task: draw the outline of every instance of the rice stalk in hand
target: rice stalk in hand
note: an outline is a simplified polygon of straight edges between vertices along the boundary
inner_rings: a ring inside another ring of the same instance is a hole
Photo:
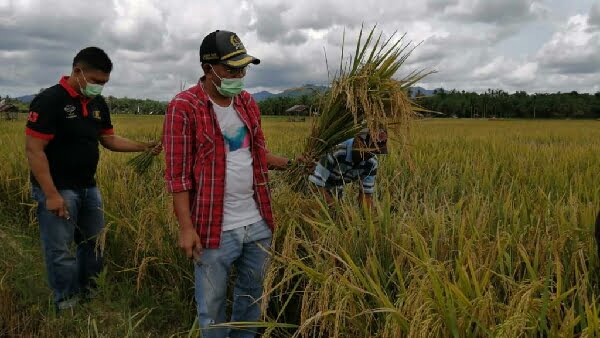
[[[146,173],[153,164],[158,154],[154,154],[154,147],[146,150],[135,156],[127,161],[128,165],[132,166],[135,172],[140,175]],[[158,142],[157,146],[161,145]]]
[[[343,46],[338,74],[333,79],[329,90],[321,98],[319,104],[319,115],[313,124],[310,136],[305,140],[304,163],[295,164],[290,170],[287,179],[296,190],[306,189],[306,162],[315,162],[338,144],[354,136],[362,128],[369,127],[374,136],[378,129],[384,127],[388,129],[388,134],[407,138],[409,122],[416,116],[415,112],[423,110],[411,100],[408,90],[414,84],[433,72],[423,70],[413,71],[400,80],[391,78],[397,73],[416,47],[411,47],[411,43],[404,43],[405,34],[396,40],[396,33],[384,41],[382,33],[376,36],[374,26],[364,40],[362,28],[360,32],[354,56],[351,61],[345,64]]]

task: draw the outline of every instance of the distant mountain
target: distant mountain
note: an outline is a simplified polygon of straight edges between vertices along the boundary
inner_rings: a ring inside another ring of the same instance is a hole
[[[36,94],[31,94],[33,95],[27,95],[15,98],[21,102],[25,103],[29,103],[35,98]]]
[[[278,97],[299,97],[305,95],[311,95],[315,93],[315,92],[320,93],[325,91],[328,87],[309,84],[304,85],[299,87],[287,89],[280,93],[276,94],[271,93],[267,91],[263,91],[255,93],[253,95],[256,101],[261,101],[269,98]]]
[[[273,94],[273,93],[266,91],[263,91],[259,92],[252,94],[254,98],[257,102],[267,99],[277,94]]]
[[[255,100],[259,102],[270,98],[279,97],[298,97],[304,95],[311,95],[315,92],[324,92],[328,88],[324,86],[320,86],[309,84],[307,84],[302,86],[294,88],[289,88],[280,93],[276,94],[267,91],[263,91],[259,92],[253,94]],[[432,96],[436,90],[441,90],[441,88],[437,88],[432,90],[416,86],[418,87],[411,87],[409,90],[411,97],[415,97],[418,93],[422,96]]]
[[[286,97],[297,97],[305,95],[312,95],[316,93],[320,93],[326,91],[327,87],[323,86],[319,86],[310,84],[307,84],[300,87],[286,89],[281,93],[280,93],[275,96]]]
[[[420,87],[416,86],[418,87],[411,87],[409,90],[411,97],[415,97],[416,96],[419,94],[422,96],[430,96],[434,95],[435,91],[438,90],[438,91],[443,89],[442,88],[438,88],[431,90],[430,90]]]

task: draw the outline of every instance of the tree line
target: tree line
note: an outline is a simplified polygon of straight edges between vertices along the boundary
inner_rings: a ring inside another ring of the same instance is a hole
[[[485,92],[480,93],[452,90],[436,89],[432,95],[426,96],[419,92],[412,93],[416,103],[430,112],[423,115],[439,117],[479,118],[600,118],[600,91],[594,94],[580,93],[574,91],[567,93],[541,93],[529,94],[523,91],[518,91],[512,94],[501,90],[494,90],[490,89]],[[278,97],[268,98],[258,103],[263,115],[285,115],[286,110],[295,105],[306,105],[317,110],[318,102],[318,94],[309,96],[291,97]]]
[[[122,114],[164,114],[168,103],[149,99],[119,98],[112,96],[107,96],[105,99],[110,109],[111,113]],[[29,103],[25,103],[9,96],[1,97],[5,103],[14,105],[18,108],[20,112],[27,112],[29,108]]]
[[[120,114],[164,114],[168,103],[147,99],[119,98],[113,96],[109,96],[105,98],[111,112],[111,113]]]
[[[592,118],[596,119],[600,118],[600,91],[594,94],[580,93],[574,91],[567,93],[541,93],[529,94],[521,90],[511,94],[501,90],[490,90],[480,93],[452,90],[436,89],[432,95],[426,96],[419,92],[413,93],[416,103],[430,112],[423,114],[440,117],[479,118]],[[168,103],[149,99],[119,98],[108,96],[106,100],[112,113],[121,114],[164,114]],[[310,111],[315,111],[318,106],[319,94],[296,96],[272,97],[258,102],[262,115],[286,115],[286,110],[295,105],[304,105],[310,107]],[[6,103],[12,103],[18,106],[20,111],[26,112],[29,105],[9,97],[4,97]],[[308,110],[299,114],[308,115]]]
[[[441,117],[480,118],[600,118],[600,92],[593,94],[579,93],[575,91],[567,93],[543,93],[529,94],[523,91],[517,91],[513,95],[501,90],[494,90],[490,89],[483,93],[477,93],[453,90],[449,92],[439,88],[430,96],[424,96],[416,92],[416,102],[424,108],[434,112],[442,113]]]
[[[318,97],[316,93],[312,95],[305,95],[294,97],[286,96],[288,97],[272,97],[258,102],[259,107],[262,115],[287,115],[286,110],[296,105],[304,105],[315,109],[318,103]],[[308,115],[308,110],[303,113],[299,113],[299,115]]]

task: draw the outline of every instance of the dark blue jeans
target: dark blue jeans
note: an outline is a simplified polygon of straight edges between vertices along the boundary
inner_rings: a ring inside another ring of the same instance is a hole
[[[101,197],[99,191],[96,187],[77,189],[58,190],[65,201],[70,216],[69,220],[57,216],[46,209],[46,198],[41,188],[34,186],[32,190],[33,198],[38,202],[37,215],[39,223],[42,246],[46,265],[49,284],[53,291],[56,304],[85,292],[94,286],[92,278],[97,276],[102,269],[102,255],[96,246],[98,235],[102,232],[104,225]],[[75,249],[71,250],[74,241]]]

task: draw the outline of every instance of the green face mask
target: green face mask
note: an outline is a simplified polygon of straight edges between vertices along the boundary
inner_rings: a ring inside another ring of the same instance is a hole
[[[87,97],[92,97],[100,95],[103,89],[103,85],[97,84],[89,83],[85,77],[85,76],[82,70],[82,74],[86,84],[85,88],[84,86],[83,88],[79,82],[79,79],[77,79],[81,89],[81,92]]]
[[[219,86],[215,84],[217,91],[222,95],[226,97],[233,97],[241,93],[244,87],[243,78],[231,78],[233,79],[226,78],[222,78],[218,76],[213,67],[213,73],[221,80],[221,85]]]

